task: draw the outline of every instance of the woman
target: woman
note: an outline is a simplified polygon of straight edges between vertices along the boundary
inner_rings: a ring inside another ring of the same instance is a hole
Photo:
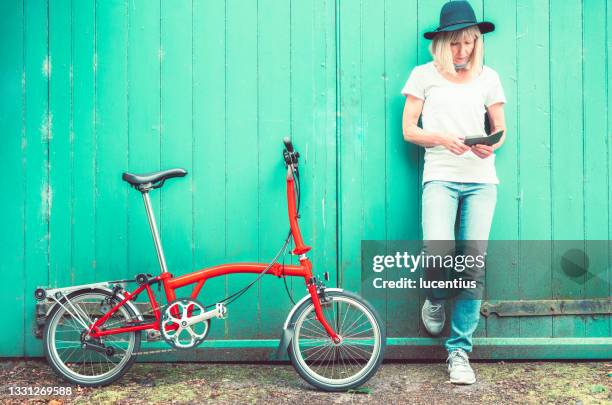
[[[422,206],[423,241],[445,240],[487,241],[495,207],[498,180],[494,165],[495,151],[501,147],[505,139],[505,124],[503,106],[506,101],[499,77],[495,71],[483,64],[483,48],[482,35],[494,30],[494,24],[486,22],[477,23],[473,10],[467,1],[451,1],[442,7],[439,27],[434,31],[425,33],[425,38],[433,40],[429,48],[434,61],[414,68],[402,91],[406,98],[403,116],[403,136],[406,141],[425,147]],[[481,299],[453,300],[450,338],[444,344],[449,354],[447,359],[451,383],[470,384],[475,383],[475,375],[469,364],[468,355],[472,350],[472,335],[478,324]],[[445,323],[444,299],[435,299],[430,292],[422,308],[422,318],[425,327],[431,335],[439,335]],[[467,135],[485,135],[484,111],[488,112],[491,133],[503,131],[502,139],[492,146],[481,145],[467,146],[463,141]],[[422,115],[422,129],[417,125]],[[458,232],[455,239],[456,224]]]

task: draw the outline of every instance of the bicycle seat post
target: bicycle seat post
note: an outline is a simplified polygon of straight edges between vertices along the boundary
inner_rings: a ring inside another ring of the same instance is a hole
[[[163,250],[157,227],[156,222],[151,203],[149,195],[149,189],[145,187],[141,190],[151,231],[153,237],[161,271],[163,273],[167,273],[167,267]]]

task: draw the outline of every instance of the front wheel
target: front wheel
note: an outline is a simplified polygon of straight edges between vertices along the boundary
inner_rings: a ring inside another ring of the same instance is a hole
[[[312,300],[305,302],[296,312],[293,318],[294,334],[288,350],[291,361],[297,372],[310,384],[325,391],[343,391],[360,386],[374,375],[382,361],[385,344],[385,335],[380,318],[372,306],[356,294],[343,291],[330,291],[325,293],[329,301],[321,304],[326,320],[341,338],[341,342],[334,343],[316,317]]]

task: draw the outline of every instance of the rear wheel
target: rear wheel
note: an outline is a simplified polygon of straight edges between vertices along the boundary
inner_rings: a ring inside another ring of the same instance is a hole
[[[325,294],[331,300],[321,304],[325,317],[330,325],[341,338],[341,342],[334,343],[316,317],[312,301],[308,301],[297,310],[293,318],[294,334],[288,350],[291,361],[297,372],[310,384],[320,389],[328,391],[343,391],[360,386],[374,375],[382,361],[385,343],[385,337],[380,318],[372,306],[356,294],[342,291],[330,291]]]
[[[85,323],[89,326],[120,302],[110,292],[98,289],[92,290],[88,289],[73,292],[67,296],[67,300],[61,301],[62,305],[56,304],[47,318],[43,335],[43,345],[46,358],[55,372],[70,382],[85,386],[96,386],[107,385],[120,378],[133,364],[140,346],[140,331],[105,336],[99,339],[87,339]],[[138,317],[128,306],[123,305],[104,324],[105,328],[119,327]],[[85,342],[88,348],[82,347]],[[73,316],[76,310],[77,316]]]

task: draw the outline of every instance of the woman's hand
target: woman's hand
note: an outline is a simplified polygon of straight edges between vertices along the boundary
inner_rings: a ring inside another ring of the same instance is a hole
[[[461,155],[469,150],[471,148],[463,143],[465,137],[461,136],[457,136],[452,134],[447,133],[439,134],[440,145],[444,147],[453,153],[457,155]]]
[[[488,157],[493,153],[494,149],[492,146],[489,146],[480,144],[476,144],[471,147],[472,152],[477,156],[482,159],[484,159]]]

